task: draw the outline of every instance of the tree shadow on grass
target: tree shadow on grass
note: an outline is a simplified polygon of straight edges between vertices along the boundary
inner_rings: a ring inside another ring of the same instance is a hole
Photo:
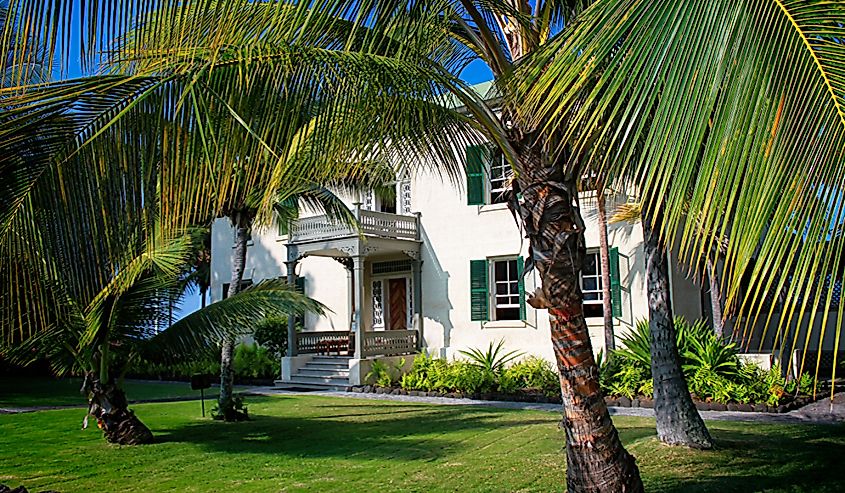
[[[639,461],[649,490],[669,493],[777,491],[838,492],[845,491],[845,470],[842,466],[845,453],[845,427],[815,426],[800,425],[775,427],[746,425],[742,431],[737,424],[726,430],[710,425],[717,447],[711,451],[695,451],[664,446],[654,438],[638,447],[637,451],[644,461]],[[652,450],[641,453],[647,445]]]
[[[306,458],[336,457],[341,458],[355,457],[369,459],[432,460],[473,447],[474,439],[486,433],[534,425],[555,427],[554,419],[519,419],[475,409],[440,408],[431,406],[393,406],[387,408],[363,405],[359,406],[342,406],[349,411],[340,414],[303,416],[256,414],[251,421],[240,423],[196,422],[170,429],[156,430],[156,441],[160,443],[177,442],[197,444],[211,451],[241,454],[278,454]],[[484,437],[484,444],[496,437]],[[502,439],[508,435],[500,432]]]

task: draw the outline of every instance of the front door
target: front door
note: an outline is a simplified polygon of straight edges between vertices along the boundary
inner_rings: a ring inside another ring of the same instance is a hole
[[[407,278],[393,278],[388,280],[388,285],[389,307],[388,311],[389,319],[388,330],[407,330]]]

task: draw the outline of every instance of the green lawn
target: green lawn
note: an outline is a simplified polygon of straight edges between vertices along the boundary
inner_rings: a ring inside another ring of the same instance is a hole
[[[59,379],[20,377],[1,377],[0,382],[0,407],[23,407],[85,405],[86,401],[80,393],[82,380],[78,378]],[[160,382],[127,380],[124,385],[127,396],[130,401],[161,399],[181,397],[200,397],[200,391],[191,391],[189,383],[179,382]],[[214,387],[205,391],[206,397],[215,398],[218,390]]]
[[[152,446],[122,447],[105,444],[98,429],[79,430],[84,411],[71,409],[14,415],[0,415],[0,482],[33,490],[52,488],[66,493],[96,491],[335,491],[344,492],[443,491],[563,491],[564,464],[563,439],[555,413],[383,402],[311,396],[249,398],[252,422],[226,424],[200,418],[197,402],[143,404],[133,406],[139,416],[153,429],[159,442]],[[653,419],[616,417],[615,421],[627,446],[637,457],[649,492],[842,491],[845,475],[841,464],[845,443],[845,426],[784,426],[715,422],[709,424],[720,446],[716,451],[698,452],[661,446],[654,436]]]

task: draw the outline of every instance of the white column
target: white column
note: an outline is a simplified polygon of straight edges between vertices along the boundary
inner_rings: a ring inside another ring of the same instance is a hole
[[[363,339],[364,335],[363,324],[363,311],[365,303],[363,302],[364,292],[364,257],[357,255],[352,257],[353,261],[354,302],[355,348],[354,358],[358,360],[362,359],[363,349]]]

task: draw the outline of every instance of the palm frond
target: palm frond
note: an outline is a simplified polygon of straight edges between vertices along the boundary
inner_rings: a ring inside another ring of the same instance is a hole
[[[183,318],[164,331],[149,340],[143,348],[145,358],[162,361],[173,361],[184,360],[205,353],[213,353],[219,350],[219,341],[225,337],[235,337],[250,334],[257,322],[269,316],[310,313],[323,314],[328,309],[318,302],[303,295],[288,285],[281,279],[269,279],[249,287],[233,296],[214,303]]]
[[[593,163],[610,177],[633,177],[642,192],[644,211],[660,219],[661,237],[673,240],[688,264],[698,266],[720,237],[730,239],[724,258],[724,283],[729,307],[734,305],[746,330],[774,319],[774,305],[766,301],[767,293],[782,291],[788,308],[778,317],[775,347],[794,347],[796,332],[788,328],[794,320],[806,317],[811,326],[820,323],[823,336],[827,323],[818,320],[816,308],[828,313],[833,308],[833,290],[813,290],[814,280],[842,271],[841,246],[830,233],[843,219],[840,196],[845,188],[845,82],[845,25],[845,2],[816,0],[711,2],[707,3],[627,0],[598,0],[540,55],[535,65],[525,66],[521,113],[533,123],[558,136],[574,158]],[[841,309],[835,337],[841,338]]]

